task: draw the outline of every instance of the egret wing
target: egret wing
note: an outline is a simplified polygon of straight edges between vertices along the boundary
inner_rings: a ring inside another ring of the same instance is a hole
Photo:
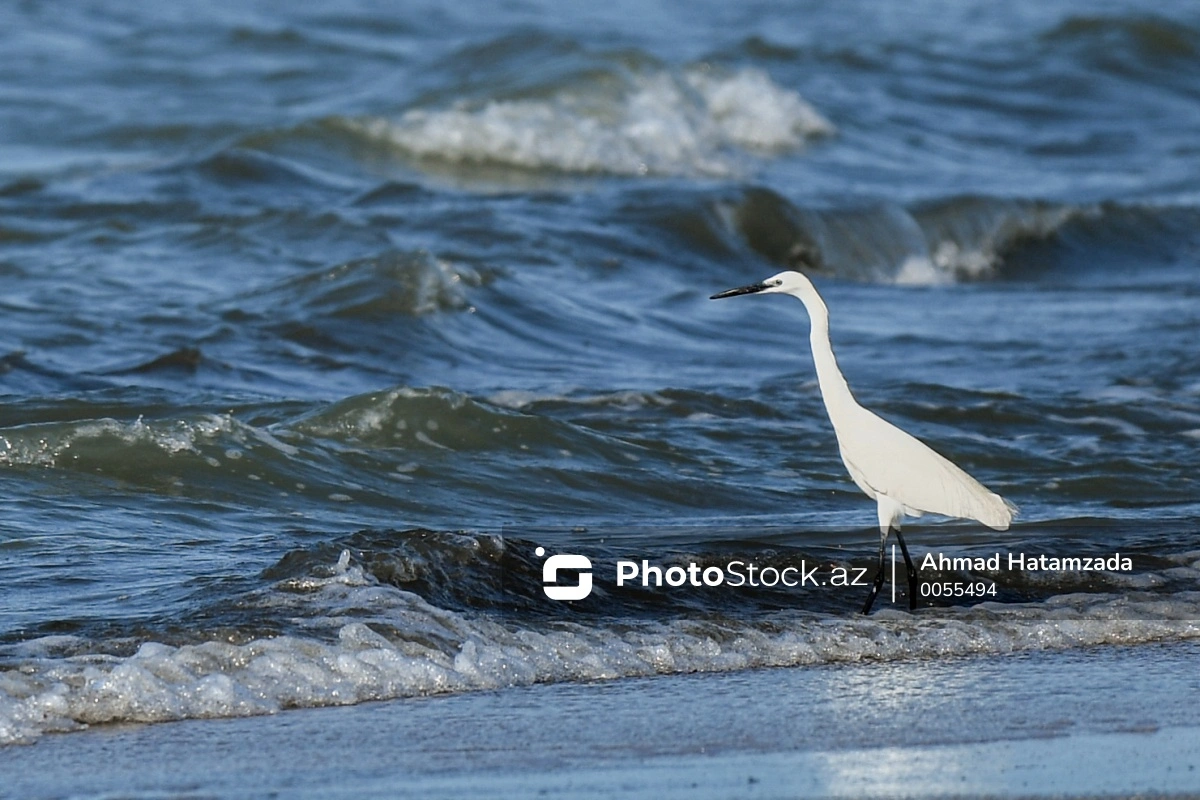
[[[843,459],[855,482],[870,496],[882,494],[914,510],[976,520],[997,530],[1008,529],[1012,519],[1012,507],[998,495],[989,490],[960,468],[916,438],[862,407],[848,421],[847,430],[836,429]]]

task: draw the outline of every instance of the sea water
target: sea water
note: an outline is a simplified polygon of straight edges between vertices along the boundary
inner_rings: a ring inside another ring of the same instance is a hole
[[[1197,149],[1200,12],[1192,3],[935,3],[400,4],[219,2],[181,9],[132,0],[64,9],[28,2],[0,11],[0,643],[0,744],[100,723],[267,714],[283,709],[554,682],[1142,643],[1200,637],[1200,154]],[[1022,510],[1009,532],[924,517],[905,527],[914,555],[982,560],[981,569],[926,569],[917,613],[886,584],[876,615],[857,617],[866,585],[616,587],[616,562],[810,569],[872,578],[878,544],[874,506],[846,476],[812,370],[803,308],[791,298],[706,299],[789,267],[806,271],[826,298],[838,360],[860,402],[934,446]],[[596,590],[576,603],[548,599],[538,552],[587,556]],[[1130,570],[988,569],[991,555],[1131,561]]]

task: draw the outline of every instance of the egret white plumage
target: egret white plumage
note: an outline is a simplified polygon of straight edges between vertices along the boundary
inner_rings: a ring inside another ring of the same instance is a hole
[[[869,613],[884,580],[885,548],[888,537],[894,531],[904,557],[908,574],[910,609],[915,609],[918,591],[918,575],[901,532],[902,518],[930,512],[951,517],[973,519],[999,531],[1008,529],[1016,508],[924,443],[860,405],[853,396],[835,358],[829,334],[828,308],[809,279],[801,273],[787,270],[757,283],[714,294],[711,299],[758,293],[784,293],[802,300],[810,319],[810,343],[821,395],[838,442],[841,457],[855,485],[877,502],[880,534],[879,569],[862,613]]]

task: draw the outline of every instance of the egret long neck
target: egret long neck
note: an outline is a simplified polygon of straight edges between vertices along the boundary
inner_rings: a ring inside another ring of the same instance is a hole
[[[846,405],[857,405],[838,366],[831,344],[829,332],[829,317],[827,308],[820,296],[813,289],[796,295],[804,304],[810,318],[810,343],[815,367],[821,392],[826,407],[832,418],[834,408]]]

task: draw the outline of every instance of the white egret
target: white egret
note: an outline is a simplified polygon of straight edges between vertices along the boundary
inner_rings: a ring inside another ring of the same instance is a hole
[[[1016,508],[919,440],[860,405],[853,396],[837,364],[830,341],[828,309],[809,279],[796,271],[784,271],[758,283],[714,294],[711,299],[758,293],[787,293],[802,301],[810,318],[810,343],[821,395],[836,436],[842,460],[855,484],[869,497],[877,501],[880,540],[878,572],[862,613],[869,613],[884,580],[885,546],[890,533],[894,530],[907,566],[910,609],[915,609],[918,591],[918,576],[900,529],[904,515],[919,516],[925,512],[976,520],[994,529],[1005,530],[1010,524]]]

